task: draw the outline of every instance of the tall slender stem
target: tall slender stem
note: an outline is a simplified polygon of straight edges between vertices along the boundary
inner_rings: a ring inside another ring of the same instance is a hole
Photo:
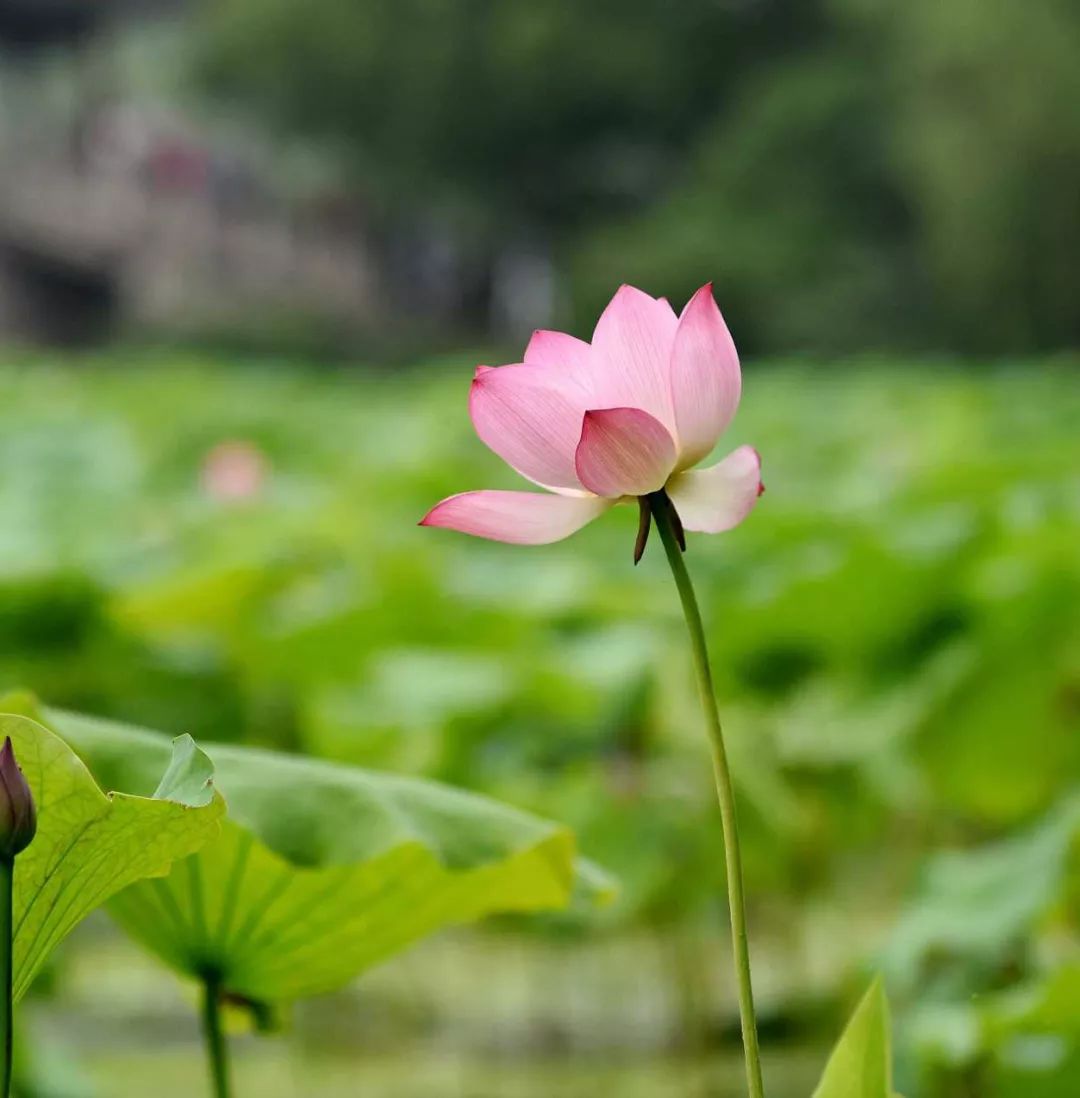
[[[12,961],[13,943],[12,898],[13,892],[14,858],[0,857],[0,1016],[0,1026],[2,1030],[2,1062],[0,1066],[0,1098],[8,1098],[11,1089],[13,1049]]]
[[[211,1079],[213,1098],[230,1098],[232,1092],[231,1087],[227,1043],[222,1023],[220,982],[214,976],[205,976],[203,982],[203,1005],[202,1012],[203,1032]]]
[[[764,1097],[746,925],[742,866],[735,799],[712,678],[701,615],[679,542],[677,522],[671,502],[663,491],[650,495],[650,503],[679,595],[689,634],[698,687],[710,740],[715,783],[721,814],[727,875],[727,886],[747,1080],[751,1098]]]

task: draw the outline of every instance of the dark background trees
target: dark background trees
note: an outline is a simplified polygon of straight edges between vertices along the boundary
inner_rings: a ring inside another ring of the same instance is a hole
[[[482,267],[507,248],[525,248],[552,260],[574,320],[584,323],[619,280],[635,280],[679,297],[712,277],[744,344],[761,351],[947,348],[980,353],[1054,349],[1076,344],[1080,321],[1080,10],[1068,0],[1041,0],[1020,6],[929,0],[893,5],[864,0],[792,2],[498,0],[291,3],[286,0],[224,0],[208,8],[199,43],[200,69],[210,93],[241,105],[261,122],[338,154],[384,227],[436,224]]]

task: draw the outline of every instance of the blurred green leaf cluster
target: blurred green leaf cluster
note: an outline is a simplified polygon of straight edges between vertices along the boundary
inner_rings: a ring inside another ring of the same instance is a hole
[[[936,854],[926,865],[919,888],[893,930],[883,957],[890,984],[906,1006],[905,1029],[909,1045],[918,1052],[920,1088],[935,1094],[951,1081],[1005,1095],[1065,1096],[1074,1092],[1079,1064],[1077,1009],[1080,997],[1077,930],[1080,925],[1080,799],[1074,794],[1025,831],[968,850],[955,849]]]
[[[471,432],[465,402],[470,360],[389,373],[312,374],[286,362],[240,367],[207,360],[127,361],[117,357],[62,368],[41,357],[0,372],[0,682],[29,686],[52,704],[218,741],[229,739],[449,781],[567,822],[585,852],[621,879],[621,901],[604,917],[620,925],[715,925],[723,866],[678,608],[661,560],[651,551],[636,571],[630,562],[636,516],[622,508],[563,544],[529,551],[416,527],[431,502],[464,488],[521,486]],[[906,956],[898,966],[898,1089],[919,1073],[989,1072],[1002,1088],[1043,1045],[1012,1041],[1019,1018],[1037,1029],[1066,1009],[1076,946],[1075,880],[1051,839],[1033,839],[1016,872],[980,868],[985,844],[1054,823],[1080,783],[1080,587],[1076,364],[1063,360],[964,370],[947,361],[899,362],[866,358],[840,368],[782,362],[747,370],[743,406],[727,445],[751,442],[763,453],[766,494],[753,519],[726,536],[691,538],[688,559],[703,599],[738,788],[757,933],[797,943],[814,962],[769,981],[765,1017],[786,1018],[810,997],[837,994],[844,973],[884,946],[897,913],[914,903],[885,957]],[[914,1004],[951,1010],[960,996],[1027,990],[1031,996],[961,1017],[956,1057],[919,1038]],[[1004,911],[980,900],[981,873],[998,882]],[[961,861],[923,871],[927,856],[945,846]],[[240,492],[219,476],[240,455]],[[1065,1026],[1052,1030],[1068,1057],[1077,1037]]]

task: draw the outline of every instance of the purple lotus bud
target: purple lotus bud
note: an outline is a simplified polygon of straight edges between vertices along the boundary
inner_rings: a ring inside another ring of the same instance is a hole
[[[10,737],[6,737],[0,753],[0,857],[10,861],[30,844],[36,833],[37,824],[35,804],[28,784],[17,762]]]

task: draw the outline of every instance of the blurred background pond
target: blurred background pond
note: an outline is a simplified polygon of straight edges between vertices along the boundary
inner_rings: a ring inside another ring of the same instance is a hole
[[[728,960],[719,833],[676,600],[658,556],[630,566],[636,516],[620,511],[559,546],[520,550],[416,528],[430,503],[462,488],[518,486],[470,430],[465,398],[474,363],[515,361],[532,328],[557,325],[582,336],[620,281],[681,301],[710,279],[744,357],[744,403],[728,441],[760,448],[768,493],[750,521],[723,538],[691,540],[740,796],[768,1077],[779,1098],[808,1094],[834,1035],[871,969],[883,970],[895,1006],[899,1086],[907,1098],[1074,1098],[1080,1073],[1080,735],[1080,13],[1066,0],[1015,6],[921,0],[899,7],[860,0],[406,2],[0,0],[0,688],[29,687],[51,703],[210,739],[250,742],[455,782],[571,824],[585,852],[620,877],[621,897],[611,910],[496,923],[430,940],[336,996],[298,1006],[283,1042],[241,1038],[238,1073],[249,1093],[494,1098],[740,1094],[738,1027]],[[203,1072],[186,990],[99,918],[73,938],[27,1010],[40,1097],[199,1093]]]

